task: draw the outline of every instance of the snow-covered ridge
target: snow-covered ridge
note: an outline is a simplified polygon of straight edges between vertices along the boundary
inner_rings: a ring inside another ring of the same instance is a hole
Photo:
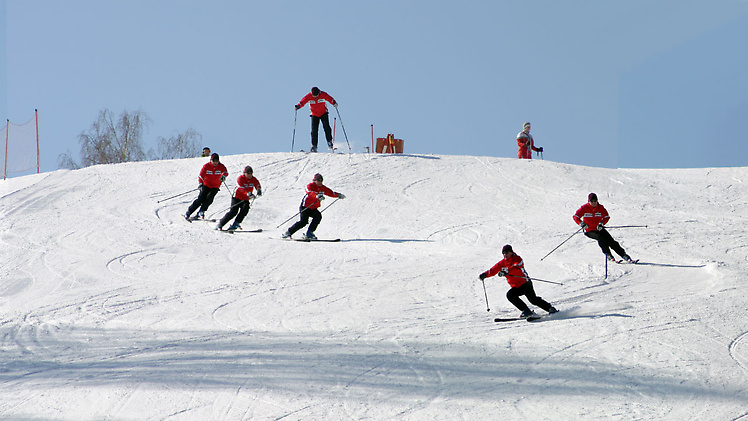
[[[0,181],[0,419],[124,420],[129,419],[601,419],[748,419],[748,328],[744,316],[748,301],[746,219],[748,168],[649,170],[592,168],[545,161],[466,156],[269,153],[223,156],[232,189],[241,168],[250,164],[264,188],[242,226],[265,229],[261,234],[231,235],[215,232],[211,223],[186,223],[182,217],[194,194],[158,202],[195,188],[203,158],[97,166],[74,171],[64,170]],[[535,282],[537,293],[563,311],[557,320],[495,324],[493,318],[519,314],[504,297],[509,286],[499,277],[485,280],[491,312],[487,312],[483,289],[477,275],[501,259],[500,248],[508,243],[523,257],[530,276],[560,282],[562,286]],[[611,214],[611,225],[644,225],[648,227],[610,230],[632,256],[651,265],[609,265],[607,280],[602,254],[595,243],[578,234],[547,258],[539,259],[578,229],[570,217],[593,190]],[[275,228],[297,212],[304,187],[318,171],[325,176],[325,185],[348,196],[326,209],[316,236],[343,239],[340,243],[305,244],[277,238],[293,221]],[[230,204],[230,194],[222,188],[207,215],[221,217]]]

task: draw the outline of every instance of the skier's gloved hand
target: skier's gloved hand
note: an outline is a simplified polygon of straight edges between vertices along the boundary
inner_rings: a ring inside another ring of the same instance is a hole
[[[505,269],[501,269],[498,273],[497,275],[501,277],[503,277],[507,275],[508,273],[509,272]]]
[[[580,222],[579,226],[583,229],[585,229],[589,226],[584,222]]]
[[[480,280],[483,280],[487,277],[485,273],[480,273],[479,276],[478,276]]]
[[[537,148],[540,149],[538,151],[542,153],[544,150],[544,148],[542,147]]]
[[[260,196],[262,196],[262,190],[260,189],[257,190],[257,194],[258,198]]]
[[[319,201],[324,200],[325,195],[324,194],[324,193],[319,192],[321,193],[317,193],[317,198]]]
[[[251,200],[255,198],[256,196],[254,194],[250,193],[248,195],[248,200]]]
[[[597,231],[602,231],[604,229],[604,225],[603,223],[599,223],[597,226]]]
[[[220,178],[222,182],[224,182],[226,178],[226,177],[225,175],[221,175],[221,178]]]
[[[337,194],[337,198],[341,199],[345,199],[347,197],[344,194],[340,193],[335,193]]]
[[[296,110],[300,109],[299,105],[297,104],[295,105],[294,106],[295,110]]]
[[[332,104],[336,109],[338,107],[338,103],[336,102]]]

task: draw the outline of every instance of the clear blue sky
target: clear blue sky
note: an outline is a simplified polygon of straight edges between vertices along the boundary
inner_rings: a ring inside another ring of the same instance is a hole
[[[104,107],[114,112],[143,110],[154,120],[144,139],[149,144],[192,127],[204,136],[204,143],[220,154],[290,151],[294,121],[293,105],[315,85],[335,96],[349,138],[356,153],[371,143],[371,124],[378,138],[390,132],[405,140],[406,153],[461,154],[516,157],[516,136],[524,121],[532,121],[536,145],[545,147],[545,160],[601,167],[664,168],[748,165],[748,0],[588,1],[366,1],[99,1],[36,1],[10,0],[0,3],[3,62],[0,77],[0,113],[18,124],[29,120],[38,108],[43,172],[57,169],[57,156],[69,150],[78,158],[78,135],[89,128]],[[308,108],[298,112],[294,149],[310,147]],[[345,142],[338,123],[337,141]]]

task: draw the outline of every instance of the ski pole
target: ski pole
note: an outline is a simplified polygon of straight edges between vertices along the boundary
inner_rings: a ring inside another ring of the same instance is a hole
[[[294,119],[294,125],[293,130],[292,141],[291,152],[293,152],[294,146],[295,136],[297,117],[298,109],[295,110]]]
[[[157,201],[157,203],[159,203],[179,197],[190,193],[198,189],[196,188],[183,193],[164,199]]]
[[[349,152],[352,152],[351,147],[345,130],[344,125],[337,106],[335,108],[338,115],[338,119],[342,120],[341,121],[341,127],[343,131],[345,137],[349,148]]]
[[[626,225],[624,226],[611,226],[605,227],[609,229],[618,228],[646,228],[649,226],[645,225]]]
[[[562,283],[551,281],[535,278],[528,277],[527,279],[541,282],[549,283],[559,285],[563,285],[563,283]]]
[[[487,308],[487,312],[490,312],[490,308],[489,306],[487,294],[485,284],[485,280],[483,279],[481,279],[481,281],[483,285],[485,299]]]
[[[323,212],[339,200],[339,198],[336,198],[333,202],[328,205],[323,209],[319,212],[321,213]]]
[[[541,261],[543,260],[556,250],[562,245],[583,229],[581,227],[570,236],[560,244],[552,250],[542,258],[540,259]]]

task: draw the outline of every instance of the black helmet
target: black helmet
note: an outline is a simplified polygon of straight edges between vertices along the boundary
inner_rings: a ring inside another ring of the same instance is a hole
[[[316,181],[323,182],[323,177],[320,173],[316,173],[318,174],[315,174],[313,180]]]
[[[320,90],[317,86],[311,88],[311,92],[313,96],[318,96],[320,94]]]

